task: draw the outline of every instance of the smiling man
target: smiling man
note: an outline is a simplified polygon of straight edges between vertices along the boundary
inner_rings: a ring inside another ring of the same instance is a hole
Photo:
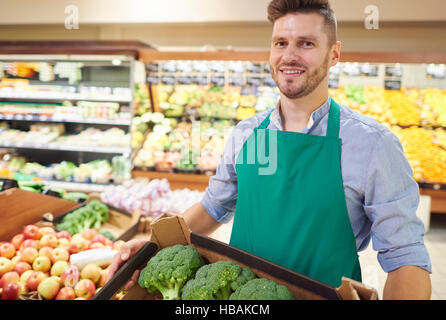
[[[342,276],[361,281],[361,271],[357,252],[366,249],[371,238],[381,266],[388,275],[383,297],[389,299],[429,299],[431,292],[430,276],[431,266],[429,256],[423,241],[424,227],[416,215],[419,199],[419,189],[399,141],[385,126],[342,105],[338,105],[328,94],[328,71],[339,62],[341,45],[337,38],[336,18],[327,1],[318,0],[273,0],[268,7],[268,18],[273,24],[270,60],[271,73],[280,91],[280,100],[276,108],[240,122],[231,135],[216,174],[211,179],[203,199],[184,213],[185,220],[192,231],[209,235],[221,225],[234,219],[230,244],[261,257],[333,286],[340,286]],[[132,240],[123,246],[121,254],[116,256],[109,273],[110,278],[123,262],[145,243],[140,240]],[[269,174],[258,173],[267,165],[260,160],[263,149],[273,153],[277,164]],[[128,285],[135,283],[136,275]]]

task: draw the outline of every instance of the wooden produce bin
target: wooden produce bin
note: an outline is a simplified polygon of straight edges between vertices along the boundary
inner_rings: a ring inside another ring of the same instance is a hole
[[[17,188],[13,188],[0,193],[0,240],[7,240],[16,234],[22,232],[23,227],[29,224],[34,224],[40,221],[45,213],[50,213],[56,217],[66,212],[79,207],[79,203],[61,199],[56,197],[49,196],[22,190]]]

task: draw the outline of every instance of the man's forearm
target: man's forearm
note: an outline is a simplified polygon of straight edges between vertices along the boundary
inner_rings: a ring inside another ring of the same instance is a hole
[[[221,226],[221,224],[214,220],[208,213],[202,204],[199,202],[194,205],[185,211],[182,215],[186,223],[191,230],[191,231],[205,235],[209,235]]]
[[[384,289],[383,295],[383,299],[390,300],[421,300],[430,299],[431,295],[431,282],[429,273],[425,270],[416,266],[404,266],[389,273],[387,279]]]

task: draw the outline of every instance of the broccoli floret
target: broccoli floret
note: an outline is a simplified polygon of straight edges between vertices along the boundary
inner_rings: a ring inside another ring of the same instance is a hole
[[[146,266],[141,272],[138,282],[140,286],[146,288],[149,293],[153,293],[160,292],[163,296],[163,300],[179,300],[181,290],[186,282],[194,277],[196,272],[204,263],[197,250],[193,246],[175,245],[160,250],[158,253],[149,260]]]
[[[280,285],[273,281],[268,279],[262,278],[258,278],[249,281],[245,284],[241,286],[230,296],[230,300],[294,300],[293,296],[286,286]]]
[[[101,223],[105,223],[109,218],[109,209],[107,205],[102,202],[98,200],[92,200],[86,205],[95,212],[99,214]]]
[[[250,280],[256,278],[255,274],[248,268],[243,268],[239,265],[231,261],[219,261],[212,264],[205,265],[198,270],[195,276],[195,279],[189,280],[183,288],[182,297],[183,300],[228,300],[232,292]]]

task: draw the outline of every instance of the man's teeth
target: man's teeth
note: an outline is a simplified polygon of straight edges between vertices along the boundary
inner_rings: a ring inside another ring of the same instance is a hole
[[[284,70],[283,73],[288,74],[301,74],[305,71],[301,70]]]

